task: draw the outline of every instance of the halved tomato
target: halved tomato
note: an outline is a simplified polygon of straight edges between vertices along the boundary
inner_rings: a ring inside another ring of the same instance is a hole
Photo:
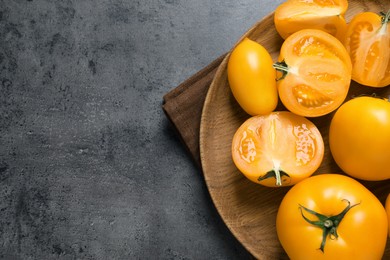
[[[363,85],[374,87],[384,87],[390,85],[390,27],[389,23],[390,19],[390,9],[387,14],[378,15],[372,12],[366,12],[356,15],[351,21],[348,27],[344,44],[351,57],[353,67],[352,74],[352,79]]]
[[[236,132],[233,138],[232,145],[232,157],[234,162],[237,167],[249,180],[269,187],[288,186],[295,184],[303,179],[308,177],[316,171],[322,162],[324,151],[324,144],[321,134],[315,125],[307,119],[287,111],[273,112],[267,115],[255,116],[250,118],[243,123]]]
[[[282,38],[286,39],[287,37],[296,32],[303,29],[319,29],[333,35],[339,39],[343,39],[346,27],[346,23],[344,15],[348,7],[348,0],[290,0],[283,3],[276,8],[274,16],[274,21],[276,29]]]
[[[312,29],[305,29],[295,33],[286,39],[282,45],[279,57],[279,61],[273,65],[278,71],[279,77],[277,84],[280,99],[287,109],[294,113],[302,116],[313,117],[321,116],[329,113],[333,111],[342,104],[346,97],[350,86],[352,65],[348,54],[345,48],[339,40],[333,36],[320,30]]]

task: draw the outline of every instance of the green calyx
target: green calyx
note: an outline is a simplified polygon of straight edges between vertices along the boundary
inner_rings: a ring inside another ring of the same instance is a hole
[[[274,170],[269,171],[264,175],[259,177],[258,180],[259,181],[261,181],[270,178],[275,178],[276,180],[276,186],[282,186],[282,177],[284,176],[290,178],[290,176],[285,172],[281,170],[277,169],[272,169]]]
[[[390,20],[390,9],[386,14],[383,12],[380,13],[382,25],[379,31],[379,34],[383,35],[387,34],[387,27]]]
[[[385,24],[389,22],[390,20],[390,11],[389,9],[387,13],[381,12],[380,13],[381,18],[382,22],[382,24]]]
[[[282,73],[282,76],[281,77],[276,79],[277,81],[281,80],[285,78],[289,71],[289,68],[286,62],[283,60],[284,61],[274,63],[273,66],[273,68]]]
[[[321,228],[323,232],[322,235],[322,241],[319,249],[324,253],[324,249],[327,237],[329,236],[330,239],[337,239],[338,237],[337,230],[338,226],[344,217],[350,209],[360,204],[360,203],[355,204],[351,206],[351,204],[348,200],[344,199],[348,204],[344,210],[340,213],[338,215],[332,216],[326,216],[309,209],[299,204],[299,208],[301,212],[302,217],[309,223],[317,227]],[[317,217],[319,219],[315,221],[309,219],[304,215],[303,211],[304,211],[313,215]]]

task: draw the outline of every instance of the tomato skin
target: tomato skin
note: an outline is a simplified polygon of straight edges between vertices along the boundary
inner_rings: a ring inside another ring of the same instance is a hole
[[[293,260],[319,259],[381,259],[385,249],[387,238],[388,223],[385,209],[377,197],[361,184],[350,177],[338,174],[321,174],[306,179],[292,187],[282,200],[277,214],[276,225],[278,237],[289,258]],[[304,206],[318,213],[328,216],[335,216],[344,210],[348,202],[354,206],[345,214],[337,228],[338,237],[326,238],[323,252],[319,249],[322,241],[323,230],[307,222],[302,216],[303,214],[312,220],[319,220],[313,215],[301,210],[300,206]]]
[[[326,32],[334,36],[340,40],[344,39],[344,34],[347,26],[344,15],[348,7],[348,1],[346,0],[333,1],[297,0],[289,0],[277,6],[274,16],[274,22],[276,29],[281,37],[285,39],[292,34],[303,29],[318,29]]]
[[[312,29],[305,29],[297,32],[288,37],[282,45],[279,57],[279,62],[273,66],[279,71],[283,73],[277,82],[277,86],[280,99],[286,108],[290,111],[301,116],[312,117],[316,117],[326,115],[338,108],[344,101],[346,97],[350,86],[352,65],[348,54],[345,48],[339,40],[327,33],[320,30]]]
[[[381,16],[372,12],[362,12],[353,17],[347,28],[344,44],[351,57],[353,66],[352,79],[360,84],[372,87],[384,87],[390,85],[390,30],[389,17],[385,18],[386,21],[383,22]]]
[[[234,48],[229,58],[227,68],[228,79],[231,90],[235,98],[241,107],[250,115],[256,115],[267,114],[273,111],[276,107],[278,103],[278,97],[275,80],[276,76],[276,72],[273,66],[272,58],[266,49],[258,43],[247,38],[246,38]]]
[[[390,238],[390,192],[386,199],[385,204],[385,208],[387,215],[389,226],[389,230],[388,234]]]
[[[329,140],[330,150],[336,163],[344,172],[353,177],[360,179],[372,181],[377,180],[385,180],[390,178],[390,169],[389,165],[390,159],[390,105],[389,101],[372,97],[358,97],[344,103],[337,111],[331,120],[329,132]]]
[[[245,121],[237,130],[232,141],[232,158],[239,171],[252,182],[266,186],[271,187],[291,186],[313,174],[318,168],[322,161],[324,153],[324,144],[321,134],[315,125],[307,119],[287,111],[281,111],[263,115],[253,116]]]

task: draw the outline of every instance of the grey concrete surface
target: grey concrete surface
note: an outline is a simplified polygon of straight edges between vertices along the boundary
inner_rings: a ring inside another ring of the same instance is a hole
[[[282,1],[262,0],[235,1],[231,0],[200,1],[186,0],[68,0],[59,1],[39,0],[0,0],[0,258],[5,259],[251,259],[250,255],[228,230],[215,209],[206,188],[201,172],[190,159],[161,109],[162,96],[181,82],[230,48],[237,39],[253,24],[275,8]]]

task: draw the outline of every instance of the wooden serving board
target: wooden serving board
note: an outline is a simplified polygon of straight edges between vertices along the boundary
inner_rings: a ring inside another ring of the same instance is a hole
[[[202,166],[206,183],[212,199],[220,215],[232,233],[253,256],[259,259],[288,259],[278,240],[275,225],[276,215],[280,202],[290,187],[278,188],[268,188],[251,182],[238,171],[231,158],[231,141],[236,130],[249,116],[239,106],[232,95],[228,84],[226,68],[229,54],[221,64],[211,85],[207,95],[202,114],[200,134],[200,149]],[[252,27],[237,43],[247,37],[260,43],[269,51],[274,61],[278,59],[279,51],[283,41],[275,30],[272,13]],[[316,124],[323,136],[326,150],[322,164],[315,174],[328,173],[342,173],[333,160],[329,150],[328,137],[328,129],[333,113],[319,118],[309,118],[312,122]],[[348,23],[355,14],[365,11],[386,12],[390,7],[390,0],[350,0],[346,18]],[[360,86],[357,82],[352,82],[347,100],[358,95],[375,93],[380,96],[390,96],[390,87],[378,89]],[[367,187],[384,203],[386,197],[390,190],[390,181],[382,181],[380,182],[361,182]],[[390,241],[388,241],[384,259],[390,259]],[[285,110],[281,104],[276,110]]]

